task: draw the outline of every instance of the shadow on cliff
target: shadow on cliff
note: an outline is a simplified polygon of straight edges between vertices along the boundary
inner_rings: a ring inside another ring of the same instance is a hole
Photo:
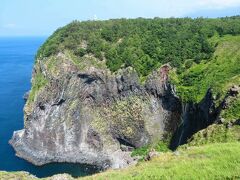
[[[182,122],[173,135],[170,145],[170,149],[174,150],[180,145],[187,143],[188,139],[195,133],[201,130],[206,128],[210,125],[217,121],[219,115],[221,111],[225,101],[226,97],[227,99],[227,94],[226,96],[222,102],[217,108],[215,105],[213,96],[211,88],[210,90],[209,88],[203,100],[199,103],[182,103],[182,114],[181,116]]]

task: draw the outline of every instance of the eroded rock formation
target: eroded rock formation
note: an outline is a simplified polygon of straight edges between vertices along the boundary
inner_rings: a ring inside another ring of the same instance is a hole
[[[137,73],[131,68],[122,69],[115,73],[111,73],[105,66],[103,61],[99,61],[93,57],[85,56],[86,61],[77,63],[66,53],[61,53],[56,56],[47,59],[37,60],[34,69],[32,82],[33,86],[27,102],[25,106],[25,126],[23,130],[15,132],[10,142],[19,157],[26,159],[36,165],[41,165],[52,162],[61,162],[84,163],[95,165],[101,168],[117,168],[124,167],[134,162],[130,154],[131,149],[159,141],[167,134],[172,134],[177,128],[181,120],[181,104],[178,98],[175,96],[174,89],[167,81],[166,74],[159,70],[152,73],[147,79],[144,85],[140,83]],[[45,82],[38,86],[38,81]],[[164,72],[168,72],[165,65]]]

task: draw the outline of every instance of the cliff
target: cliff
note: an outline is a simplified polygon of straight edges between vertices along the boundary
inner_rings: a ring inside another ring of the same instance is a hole
[[[36,165],[41,165],[52,162],[61,162],[84,163],[95,165],[101,168],[115,168],[124,167],[134,162],[134,160],[130,155],[132,149],[157,142],[175,131],[180,122],[180,104],[179,99],[175,96],[173,87],[167,81],[167,75],[158,71],[153,72],[147,79],[144,85],[140,83],[138,75],[132,68],[128,68],[112,73],[104,66],[104,62],[98,60],[93,57],[86,56],[85,59],[88,64],[83,69],[74,64],[71,56],[66,52],[43,60],[37,59],[34,69],[32,82],[33,86],[24,109],[25,111],[25,128],[14,133],[12,140],[10,142],[19,157],[26,159]],[[48,67],[55,60],[56,62],[53,68]],[[91,60],[98,64],[90,64]]]

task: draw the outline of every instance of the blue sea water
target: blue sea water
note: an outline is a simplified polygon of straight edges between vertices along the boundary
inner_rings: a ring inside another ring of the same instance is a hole
[[[32,69],[34,62],[34,57],[39,47],[46,39],[42,37],[19,37],[15,38],[11,37],[12,38],[0,38],[0,170],[9,171],[26,171],[38,177],[45,177],[61,173],[68,173],[75,177],[88,175],[96,172],[96,168],[89,166],[76,164],[58,163],[50,164],[40,167],[35,166],[15,156],[15,153],[13,149],[8,143],[14,131],[17,130],[23,129],[23,109],[24,103],[23,96],[25,92],[29,90],[31,86],[30,82]]]

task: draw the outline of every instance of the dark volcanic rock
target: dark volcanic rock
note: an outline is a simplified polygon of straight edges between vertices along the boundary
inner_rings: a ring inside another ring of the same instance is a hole
[[[167,71],[165,66],[163,71],[153,72],[148,78],[144,86],[142,85],[136,72],[131,68],[122,69],[115,73],[111,73],[105,66],[104,61],[100,61],[86,55],[85,60],[81,62],[81,67],[74,63],[67,54],[59,54],[55,57],[37,61],[34,68],[33,79],[33,87],[38,76],[45,80],[47,84],[38,89],[35,93],[34,100],[28,100],[25,106],[25,126],[23,130],[15,132],[10,142],[19,157],[26,159],[36,165],[41,165],[52,162],[60,162],[85,163],[95,165],[102,168],[119,168],[134,163],[130,155],[132,149],[136,147],[140,147],[164,138],[166,134],[171,134],[175,132],[180,122],[181,108],[181,104],[175,95],[174,89],[167,81]],[[47,64],[57,61],[51,69]]]
[[[182,105],[182,114],[181,119],[182,123],[181,124],[174,134],[171,144],[171,149],[175,149],[180,145],[187,143],[188,141],[192,136],[192,135],[201,130],[206,128],[214,123],[219,124],[225,124],[230,127],[236,123],[237,123],[237,120],[233,120],[233,123],[229,122],[228,122],[222,117],[221,116],[221,112],[227,109],[230,103],[235,100],[239,92],[239,86],[234,85],[234,86],[229,89],[224,98],[220,101],[218,106],[216,107],[211,88],[208,90],[205,96],[201,102],[196,104],[192,103],[187,103]]]
[[[240,92],[240,86],[238,86],[234,85],[234,86],[230,88],[229,93],[230,96],[237,96]]]
[[[181,120],[182,118],[182,123],[176,131],[172,140],[171,149],[175,149],[180,145],[187,143],[187,140],[195,133],[207,127],[215,122],[218,117],[220,111],[219,108],[216,108],[215,105],[211,89],[209,89],[206,94],[204,98],[201,102],[197,104],[191,103],[187,103],[182,105],[182,115]]]

